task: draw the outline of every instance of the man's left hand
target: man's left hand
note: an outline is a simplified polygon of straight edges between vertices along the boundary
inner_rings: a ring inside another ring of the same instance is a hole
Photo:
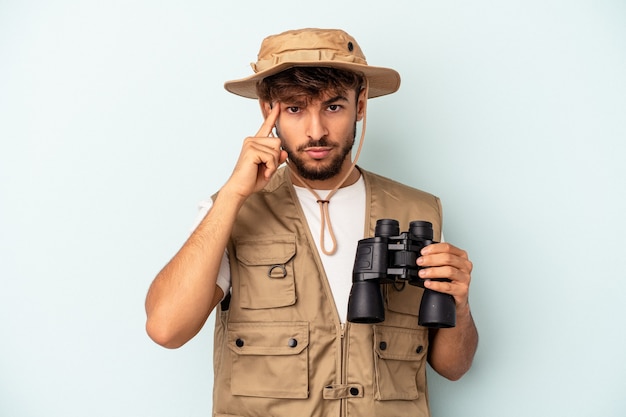
[[[421,250],[421,255],[417,260],[417,265],[424,268],[419,271],[420,278],[425,279],[425,287],[432,290],[444,293],[450,294],[454,297],[457,307],[466,307],[468,303],[469,286],[470,284],[473,265],[465,251],[448,243],[436,243],[427,246]],[[431,279],[441,279],[442,277],[451,281],[434,281]]]

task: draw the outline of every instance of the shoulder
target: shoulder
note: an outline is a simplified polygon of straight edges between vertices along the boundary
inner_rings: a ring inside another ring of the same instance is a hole
[[[434,195],[380,175],[361,170],[366,186],[368,198],[367,215],[370,219],[369,232],[373,236],[375,229],[375,223],[377,219],[390,218],[398,220],[401,225],[407,225],[414,220],[424,220],[432,223],[436,238],[440,241],[440,232],[443,219],[440,199]]]
[[[373,189],[371,190],[378,190],[392,198],[403,200],[409,198],[430,202],[438,206],[439,204],[439,198],[433,194],[416,188],[372,172],[359,168],[367,185]]]
[[[283,188],[289,185],[289,177],[286,165],[282,165],[284,166],[279,167],[275,174],[272,177],[268,183],[259,193],[260,194],[267,193],[271,193],[276,191],[281,188]]]

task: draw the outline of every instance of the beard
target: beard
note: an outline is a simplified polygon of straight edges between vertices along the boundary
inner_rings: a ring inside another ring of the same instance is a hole
[[[289,147],[282,141],[283,150],[287,152],[289,161],[301,177],[307,180],[314,181],[320,181],[332,178],[339,174],[345,160],[351,152],[355,142],[356,132],[356,123],[355,121],[352,137],[348,137],[343,141],[343,145],[339,148],[340,152],[323,163],[319,163],[314,166],[308,166],[304,159],[299,157],[297,152],[301,152],[310,147],[328,147],[330,143],[326,137],[316,140],[310,140],[307,144],[299,146],[295,151]],[[281,137],[280,133],[277,128],[277,136]]]

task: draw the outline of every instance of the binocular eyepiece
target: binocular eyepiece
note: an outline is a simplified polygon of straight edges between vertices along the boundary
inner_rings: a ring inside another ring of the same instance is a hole
[[[408,231],[400,233],[399,221],[391,219],[381,219],[376,222],[375,237],[359,240],[353,269],[352,286],[348,302],[347,321],[359,323],[378,323],[384,321],[385,309],[380,284],[401,282],[424,288],[424,282],[418,275],[419,268],[416,262],[422,249],[433,242],[433,234],[432,223],[425,221],[411,221]],[[440,328],[454,327],[456,323],[456,311],[454,299],[451,295],[437,292],[425,288],[422,297],[419,312],[418,324],[425,327]]]

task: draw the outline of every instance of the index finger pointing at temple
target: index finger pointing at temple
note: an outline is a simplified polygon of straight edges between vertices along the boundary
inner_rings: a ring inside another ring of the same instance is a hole
[[[280,111],[280,106],[277,104],[273,106],[273,107],[259,130],[256,135],[256,137],[269,137],[276,122]]]

